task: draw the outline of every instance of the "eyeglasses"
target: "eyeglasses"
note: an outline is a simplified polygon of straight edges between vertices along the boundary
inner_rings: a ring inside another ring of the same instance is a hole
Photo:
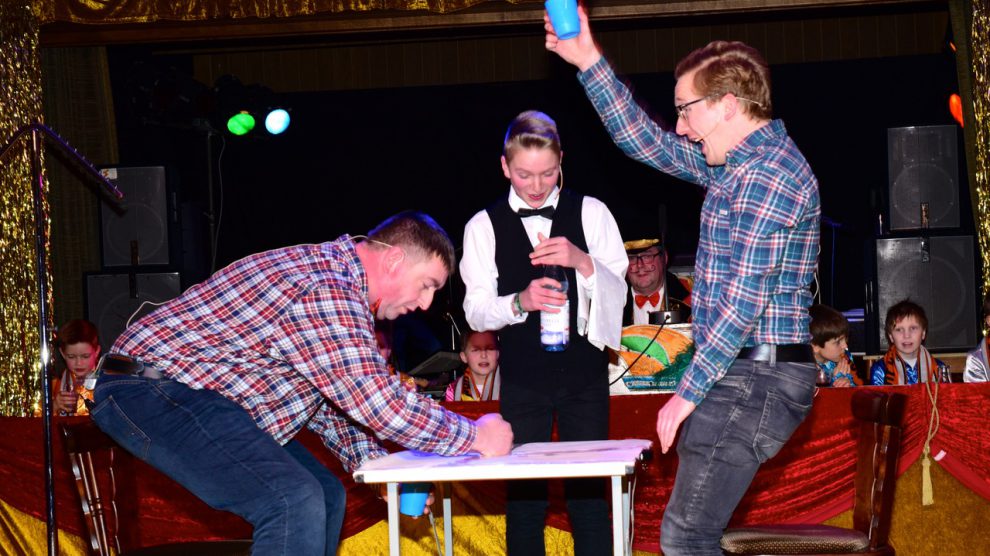
[[[654,259],[661,254],[657,252],[655,253],[645,253],[628,256],[629,266],[652,266]]]
[[[688,108],[692,105],[707,99],[722,96],[722,94],[710,94],[694,100],[675,106],[675,110],[679,118],[687,118]],[[735,99],[754,104],[761,108],[763,107],[763,104],[754,100],[736,95]]]
[[[675,110],[679,118],[686,118],[688,111],[689,107],[704,100],[711,98],[717,95],[706,95],[695,100],[684,103],[679,105],[675,105]]]

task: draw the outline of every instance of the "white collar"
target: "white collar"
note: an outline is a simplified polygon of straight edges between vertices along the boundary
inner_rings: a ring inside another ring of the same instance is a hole
[[[532,208],[521,198],[516,194],[514,189],[510,186],[508,202],[511,209],[515,212],[522,208]],[[536,208],[542,208],[546,206],[552,206],[556,208],[559,201],[559,187],[555,186],[548,196],[542,206]]]

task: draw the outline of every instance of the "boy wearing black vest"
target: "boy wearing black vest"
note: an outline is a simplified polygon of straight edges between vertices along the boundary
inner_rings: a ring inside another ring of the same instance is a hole
[[[511,181],[510,193],[473,217],[466,226],[461,271],[466,287],[464,306],[467,321],[474,330],[498,330],[501,347],[500,370],[502,374],[501,413],[512,424],[517,444],[549,441],[555,416],[560,441],[607,439],[609,402],[606,345],[617,350],[621,334],[621,320],[626,291],[624,277],[628,263],[616,222],[605,205],[596,199],[560,190],[561,151],[555,122],[543,113],[532,111],[520,114],[508,127],[501,161],[504,174]],[[507,486],[507,554],[544,554],[544,526],[547,503],[546,481],[510,481]],[[597,555],[611,553],[607,504],[604,498],[604,480],[566,480],[565,487],[577,555]],[[553,311],[567,299],[570,303],[570,343],[564,351],[546,352],[540,342],[540,310]],[[549,288],[559,286],[556,280],[543,277],[542,265],[564,266],[569,287],[565,293]]]

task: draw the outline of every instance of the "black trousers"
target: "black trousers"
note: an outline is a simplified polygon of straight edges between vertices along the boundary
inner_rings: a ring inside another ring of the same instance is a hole
[[[554,418],[556,417],[559,439],[563,441],[598,440],[608,439],[609,399],[607,376],[603,369],[601,378],[577,390],[555,387],[539,389],[503,382],[500,399],[501,415],[511,424],[516,444],[550,441]],[[565,493],[575,546],[575,556],[598,556],[610,554],[612,550],[608,506],[605,496],[606,479],[565,479]],[[507,505],[506,509],[507,537],[507,552],[509,556],[541,556],[545,554],[544,531],[548,501],[547,480],[507,481]],[[566,370],[559,381],[566,383]]]

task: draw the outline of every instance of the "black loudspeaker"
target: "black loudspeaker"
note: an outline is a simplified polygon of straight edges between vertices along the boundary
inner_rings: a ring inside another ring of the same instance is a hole
[[[152,311],[160,304],[178,296],[180,292],[180,275],[176,272],[155,273],[87,274],[86,279],[86,297],[87,319],[94,323],[98,329],[104,354],[124,329],[129,321],[132,323],[142,316]]]
[[[849,324],[849,332],[847,340],[849,351],[853,353],[864,353],[866,350],[866,338],[864,318],[864,310],[852,310],[850,311],[843,311],[843,314],[846,318]]]
[[[888,129],[889,215],[889,226],[891,230],[912,230],[928,228],[957,228],[960,224],[957,131],[955,126],[918,126]]]
[[[924,308],[929,323],[925,345],[931,350],[950,351],[970,350],[977,340],[977,313],[974,245],[972,236],[937,236],[931,237],[888,238],[876,240],[876,279],[867,283],[867,328],[868,352],[883,353],[889,348],[884,328],[884,320],[889,307],[902,300],[908,298]]]
[[[103,267],[114,267],[148,265],[168,265],[170,261],[170,249],[176,247],[170,244],[170,221],[175,219],[170,207],[165,168],[161,166],[146,167],[114,167],[104,168],[99,171],[125,195],[120,207],[111,206],[112,201],[101,200],[100,212],[102,233],[101,239]]]

